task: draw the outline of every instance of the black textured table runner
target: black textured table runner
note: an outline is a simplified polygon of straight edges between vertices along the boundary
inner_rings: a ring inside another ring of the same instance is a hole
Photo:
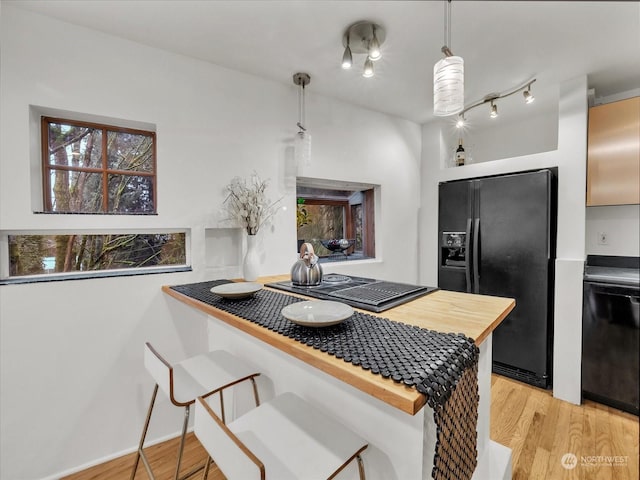
[[[478,349],[471,339],[462,334],[442,333],[356,311],[353,316],[338,325],[320,328],[305,327],[292,323],[281,315],[282,308],[303,299],[279,292],[263,289],[246,299],[225,299],[211,292],[211,287],[230,282],[229,280],[210,281],[169,287],[178,292],[334,356],[357,366],[416,389],[426,396],[428,405],[433,408],[437,432],[436,452],[432,476],[436,480],[453,479],[457,480],[470,479],[477,462],[477,407],[479,398],[477,377]]]

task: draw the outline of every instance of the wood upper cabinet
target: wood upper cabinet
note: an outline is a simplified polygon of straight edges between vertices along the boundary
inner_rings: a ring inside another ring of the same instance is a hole
[[[629,99],[589,108],[588,131],[587,190],[587,206],[634,204],[640,204],[640,97],[634,97]]]

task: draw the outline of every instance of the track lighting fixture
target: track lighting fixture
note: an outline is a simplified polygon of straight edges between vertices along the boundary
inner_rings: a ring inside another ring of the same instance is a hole
[[[525,99],[525,103],[529,104],[533,102],[534,98],[533,94],[531,92],[531,85],[537,80],[534,78],[517,87],[502,93],[492,93],[487,95],[482,99],[466,107],[458,114],[456,124],[457,128],[462,128],[466,124],[465,113],[477,107],[486,103],[490,103],[490,118],[498,118],[498,113],[497,100],[507,97],[516,93],[522,90]]]
[[[373,62],[382,58],[381,46],[385,39],[385,31],[381,26],[369,21],[360,21],[349,26],[344,33],[343,38],[343,44],[345,48],[342,63],[342,68],[347,69],[351,68],[353,61],[352,54],[366,54],[366,58],[364,64],[363,77],[368,78],[374,76],[374,69]]]
[[[434,110],[434,115],[439,116],[446,116],[458,113],[464,109],[464,61],[462,57],[454,56],[451,50],[451,0],[446,0],[444,4],[445,8],[444,31],[444,46],[440,49],[446,56],[434,65],[433,74]]]

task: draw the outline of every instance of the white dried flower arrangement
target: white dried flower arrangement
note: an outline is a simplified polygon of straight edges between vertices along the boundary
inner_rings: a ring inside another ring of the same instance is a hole
[[[224,202],[231,220],[235,220],[250,235],[256,235],[259,229],[269,218],[275,214],[277,210],[276,206],[280,199],[271,204],[266,195],[266,189],[269,181],[263,180],[254,172],[248,181],[238,176],[234,177],[226,188],[227,196]]]

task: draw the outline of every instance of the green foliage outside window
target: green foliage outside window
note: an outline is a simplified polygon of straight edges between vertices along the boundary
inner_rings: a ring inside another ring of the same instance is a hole
[[[167,233],[145,234],[126,234],[82,235],[9,235],[9,261],[10,277],[54,273],[95,271],[181,265],[186,265],[185,233]]]

